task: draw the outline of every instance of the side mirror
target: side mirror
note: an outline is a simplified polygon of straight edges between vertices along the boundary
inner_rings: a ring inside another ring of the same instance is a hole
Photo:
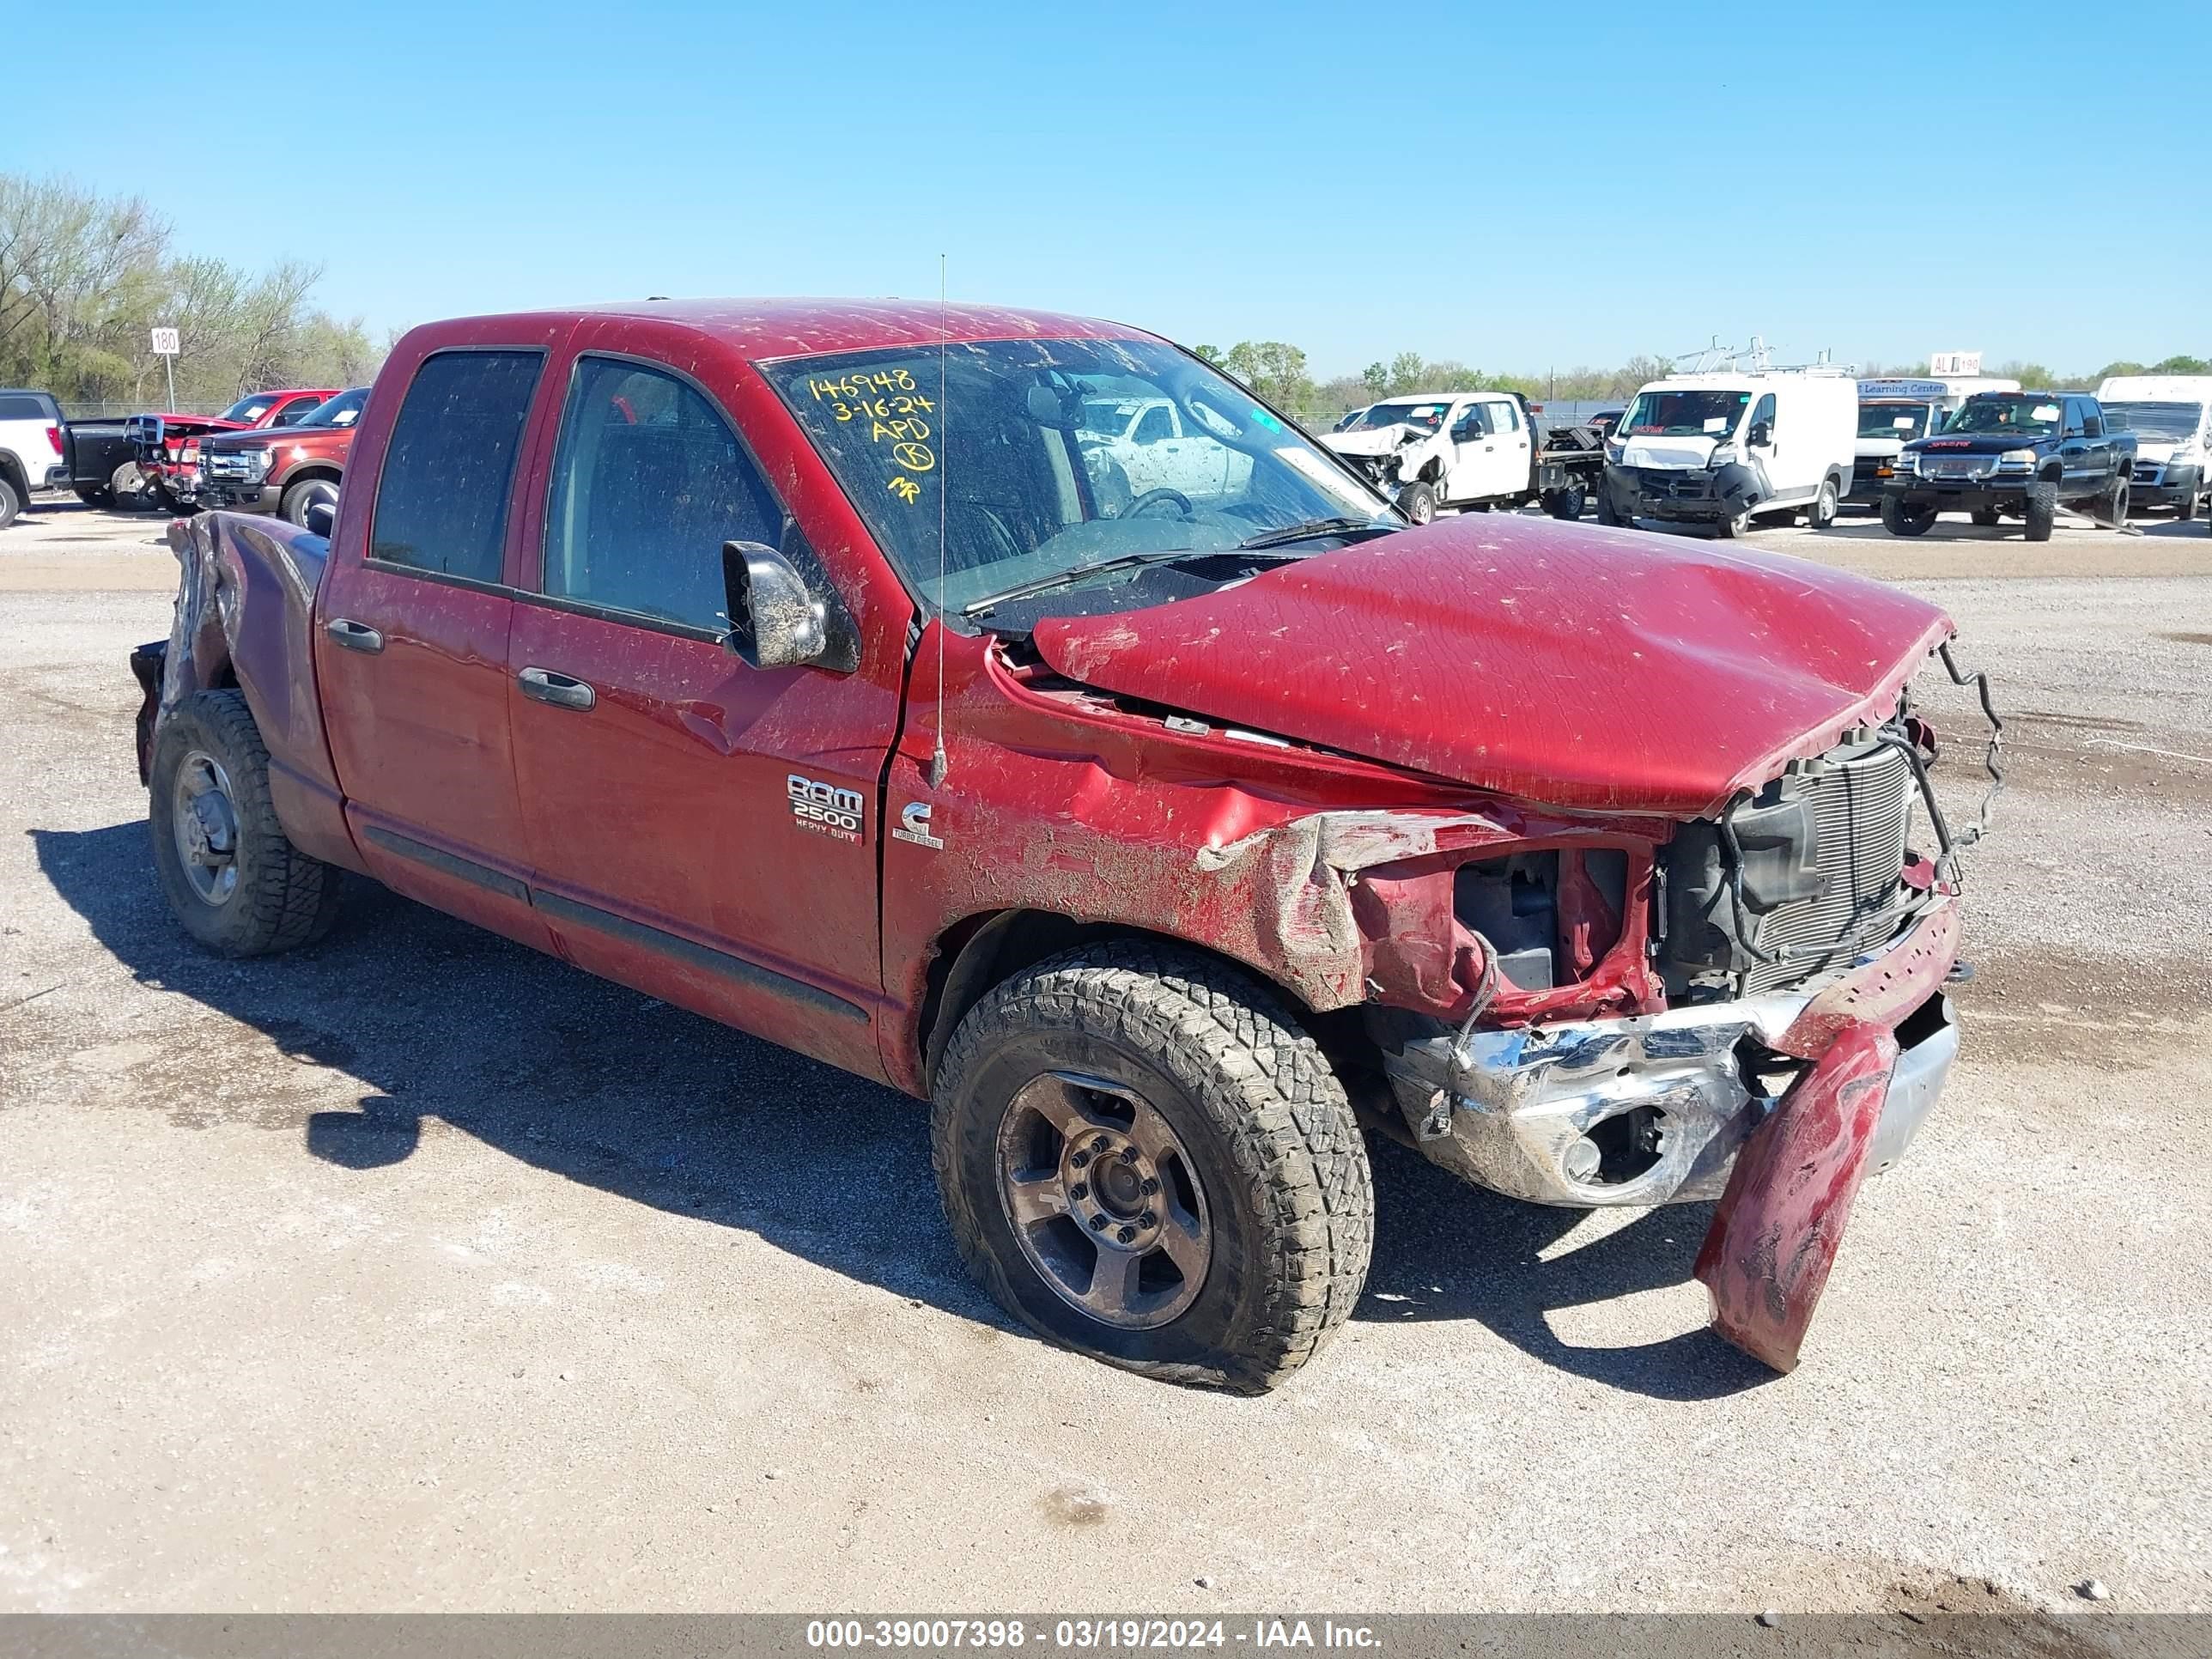
[[[304,527],[312,534],[328,539],[331,536],[334,528],[335,509],[332,504],[317,501],[307,507],[304,517]]]
[[[1770,447],[1772,441],[1771,427],[1769,422],[1761,422],[1752,424],[1747,434],[1747,441],[1753,447]]]
[[[726,612],[731,626],[724,645],[753,669],[774,669],[813,664],[842,672],[857,667],[857,642],[842,612],[816,596],[795,567],[776,550],[758,543],[733,540],[724,544],[722,553]]]

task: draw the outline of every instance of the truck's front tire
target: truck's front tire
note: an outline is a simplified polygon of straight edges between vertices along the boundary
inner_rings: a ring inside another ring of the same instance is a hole
[[[1881,507],[1881,520],[1886,530],[1893,536],[1915,537],[1924,534],[1936,522],[1937,513],[1932,505],[1909,503],[1894,495],[1885,495]]]
[[[285,836],[270,802],[268,753],[240,691],[228,690],[198,692],[178,705],[160,723],[149,769],[149,831],[156,880],[178,921],[199,945],[223,957],[250,957],[282,951],[311,942],[327,932],[336,915],[342,872],[298,851]]]
[[[1258,1393],[1280,1382],[1312,1356],[1348,1315],[1364,1283],[1372,1236],[1372,1184],[1363,1140],[1342,1085],[1316,1044],[1272,992],[1239,972],[1190,951],[1122,940],[1072,951],[1024,970],[994,988],[960,1022],[937,1074],[933,1124],[934,1165],[949,1227],[969,1267],[1006,1309],[1036,1331],[1094,1358],[1156,1378]]]
[[[1438,500],[1437,490],[1429,483],[1418,481],[1406,486],[1398,495],[1397,505],[1409,521],[1417,526],[1430,523],[1436,516]]]
[[[2059,504],[2057,483],[2046,481],[2039,481],[2027,485],[2025,493],[2026,539],[2030,542],[2047,542],[2051,539]]]

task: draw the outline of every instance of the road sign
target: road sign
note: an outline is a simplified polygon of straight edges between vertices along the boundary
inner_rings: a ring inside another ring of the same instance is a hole
[[[1968,378],[1978,376],[1982,371],[1982,354],[1978,352],[1931,353],[1929,372],[1935,376]]]
[[[153,352],[157,355],[173,356],[179,354],[179,330],[173,327],[155,327],[150,330]]]

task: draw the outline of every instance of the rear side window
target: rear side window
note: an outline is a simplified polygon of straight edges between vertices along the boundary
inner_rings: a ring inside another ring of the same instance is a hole
[[[489,583],[500,581],[508,500],[520,439],[544,358],[540,351],[467,351],[435,354],[420,366],[406,393],[385,457],[375,504],[370,556],[375,560]]]
[[[25,394],[0,394],[0,420],[52,420],[55,417],[50,414],[40,398]]]
[[[728,539],[780,544],[784,516],[761,473],[714,404],[685,380],[633,362],[588,356],[580,360],[571,382],[554,467],[545,532],[543,588],[548,596],[720,633],[726,630],[721,550]]]

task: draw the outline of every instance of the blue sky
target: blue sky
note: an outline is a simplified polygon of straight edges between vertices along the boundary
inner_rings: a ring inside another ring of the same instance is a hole
[[[653,294],[935,294],[941,250],[955,295],[1112,316],[1189,343],[1286,338],[1325,376],[1407,348],[1493,369],[1539,370],[1763,335],[1784,359],[1899,360],[1954,348],[2076,368],[2212,349],[2203,13],[2199,7],[1704,5],[1036,4],[383,3],[235,11],[196,39],[173,7],[132,52],[51,53],[10,82],[0,166],[147,196],[188,247],[257,265],[289,255],[323,263],[322,303],[381,328],[463,313]]]

